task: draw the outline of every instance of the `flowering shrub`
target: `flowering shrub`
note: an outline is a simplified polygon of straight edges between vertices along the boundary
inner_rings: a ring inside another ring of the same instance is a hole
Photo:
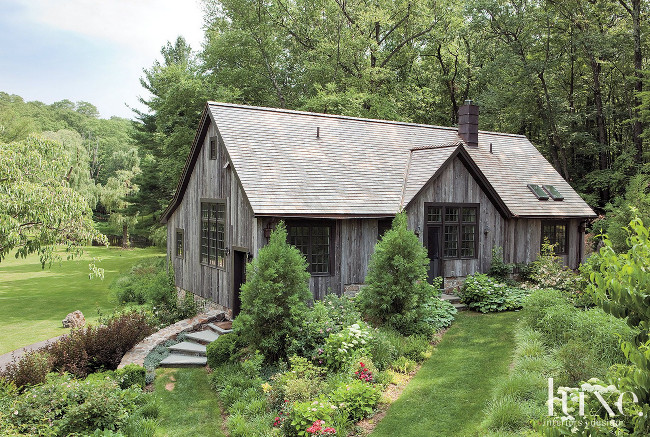
[[[330,395],[330,399],[333,404],[338,405],[350,421],[356,422],[370,415],[380,399],[380,389],[372,384],[367,384],[359,380],[355,380],[349,383],[340,383],[337,387]]]
[[[358,379],[365,382],[372,383],[373,381],[373,374],[366,366],[363,362],[359,362],[359,370],[355,371],[355,374]]]
[[[523,298],[528,294],[527,290],[509,287],[506,285],[498,282],[484,274],[475,274],[467,277],[461,289],[461,293],[462,301],[467,304],[469,308],[485,313],[490,312],[502,311],[521,308],[523,303]]]
[[[355,353],[362,353],[367,347],[368,343],[372,338],[370,329],[364,324],[360,322],[347,327],[338,333],[331,334],[326,340],[324,349],[324,353],[328,367],[334,370],[338,370],[342,368],[345,363],[348,362]]]
[[[555,245],[543,242],[540,253],[535,261],[531,262],[529,266],[528,278],[540,288],[552,288],[564,291],[574,292],[580,288],[581,278],[568,268],[564,266],[560,258],[554,254]]]
[[[327,436],[331,436],[336,434],[335,428],[331,427],[325,427],[325,421],[321,420],[317,420],[305,431],[312,436],[317,437]]]
[[[292,405],[290,410],[289,417],[284,423],[284,432],[288,437],[303,436],[308,436],[307,429],[317,421],[323,421],[326,423],[332,423],[333,419],[339,414],[339,407],[331,402],[321,398],[310,402],[297,402]]]

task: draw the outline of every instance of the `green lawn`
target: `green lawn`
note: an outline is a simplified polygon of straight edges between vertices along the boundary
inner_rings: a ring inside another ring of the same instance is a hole
[[[191,437],[197,436],[208,437],[223,437],[224,435],[221,430],[222,418],[216,392],[210,388],[208,376],[204,368],[197,369],[158,369],[156,378],[154,395],[160,408],[156,436]]]
[[[371,436],[430,437],[479,436],[478,428],[483,418],[485,408],[492,395],[494,383],[501,377],[507,374],[514,347],[513,329],[519,314],[511,312],[481,315],[471,312],[458,314],[456,321],[445,335],[430,359],[426,361],[398,399],[394,402]]]
[[[9,352],[17,348],[66,333],[68,329],[62,328],[61,321],[70,311],[81,310],[89,322],[97,321],[99,307],[103,312],[109,312],[116,306],[111,302],[108,287],[117,274],[130,268],[135,263],[144,258],[165,255],[159,249],[142,249],[122,250],[118,248],[87,247],[82,256],[70,261],[65,260],[65,252],[63,255],[64,261],[53,263],[51,268],[42,269],[37,256],[33,255],[25,259],[17,259],[11,254],[0,263],[0,355]],[[98,266],[105,269],[104,281],[97,279],[90,280],[88,265],[94,257],[102,259]]]

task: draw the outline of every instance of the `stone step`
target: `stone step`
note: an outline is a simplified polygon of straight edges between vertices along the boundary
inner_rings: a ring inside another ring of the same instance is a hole
[[[227,334],[232,332],[232,329],[224,329],[220,327],[213,323],[210,323],[207,325],[209,329],[220,335]]]
[[[456,311],[464,311],[468,309],[467,306],[467,305],[460,303],[455,303],[451,304],[458,310]]]
[[[184,341],[177,344],[167,348],[173,353],[182,355],[195,356],[206,356],[206,346],[204,345],[193,342]]]
[[[450,294],[443,293],[442,295],[441,293],[440,299],[444,301],[448,301],[453,304],[455,303],[459,303],[461,302],[461,298],[459,296]]]
[[[206,366],[208,358],[204,357],[183,355],[181,354],[172,353],[160,362],[160,367],[202,367]]]
[[[216,332],[210,329],[207,329],[202,331],[197,332],[193,332],[186,335],[186,340],[201,344],[206,345],[216,340],[220,336]]]

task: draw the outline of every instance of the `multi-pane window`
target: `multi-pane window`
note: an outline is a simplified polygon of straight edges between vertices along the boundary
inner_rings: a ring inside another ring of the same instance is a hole
[[[225,202],[201,202],[201,263],[211,266],[221,267],[225,267]]]
[[[567,229],[567,225],[565,221],[550,221],[548,222],[542,222],[542,230],[541,241],[542,243],[547,242],[554,246],[555,252],[557,254],[567,254],[567,242],[568,236]]]
[[[308,264],[310,273],[315,274],[326,274],[330,272],[330,263],[332,235],[332,228],[328,226],[305,224],[298,224],[297,226],[288,226],[288,235],[289,243],[298,248],[306,257]]]
[[[443,258],[476,258],[478,239],[478,210],[476,206],[454,205],[436,205],[434,206],[427,206],[426,215],[428,224],[440,224],[443,231]]]
[[[184,233],[182,229],[177,229],[176,232],[176,245],[175,247],[176,257],[182,258],[184,255]]]
[[[210,150],[209,154],[209,158],[212,160],[216,160],[217,158],[217,138],[211,138],[209,142]]]

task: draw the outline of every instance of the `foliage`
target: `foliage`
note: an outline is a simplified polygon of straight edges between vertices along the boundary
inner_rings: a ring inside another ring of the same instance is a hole
[[[74,330],[54,343],[40,350],[25,355],[18,360],[10,363],[0,376],[20,386],[44,383],[46,374],[51,371],[68,372],[78,377],[85,377],[92,373],[104,370],[112,370],[116,369],[124,354],[150,333],[152,329],[143,315],[138,313],[130,313],[111,320],[105,325]],[[134,374],[128,370],[124,370],[119,383],[128,384],[138,380],[137,371],[130,369]]]
[[[325,343],[324,352],[325,361],[330,369],[339,370],[349,363],[350,359],[356,355],[361,355],[367,350],[367,346],[372,337],[371,330],[362,323],[355,323],[342,330],[341,332],[330,334]]]
[[[241,286],[241,312],[233,323],[233,331],[239,335],[243,342],[258,350],[271,362],[286,357],[291,338],[295,336],[307,310],[306,302],[312,297],[309,288],[309,274],[306,270],[307,265],[304,257],[299,250],[287,244],[287,232],[284,223],[280,222],[271,234],[269,244],[260,250],[257,257],[247,267],[247,282]]]
[[[503,248],[498,246],[494,246],[492,250],[492,258],[490,266],[487,275],[499,281],[504,281],[508,279],[510,273],[512,273],[513,265],[505,263],[503,259]]]
[[[157,325],[165,326],[196,315],[197,311],[197,305],[191,293],[186,293],[184,299],[179,296],[176,289],[173,276],[173,271],[167,271],[165,259],[160,258],[139,263],[133,266],[130,271],[119,276],[111,283],[110,287],[117,302],[121,305],[135,304],[139,305],[146,304],[152,311]]]
[[[580,283],[580,278],[565,266],[563,266],[562,260],[554,254],[555,245],[549,244],[547,241],[542,243],[541,249],[536,260],[529,264],[530,271],[528,274],[529,279],[540,288],[552,288],[569,292],[575,292],[579,289]]]
[[[628,325],[635,329],[636,334],[635,338],[623,338],[621,347],[626,357],[633,365],[628,372],[622,375],[619,384],[619,389],[633,391],[637,394],[645,416],[650,410],[650,353],[648,335],[650,328],[650,320],[648,308],[650,304],[646,294],[650,279],[647,272],[650,261],[650,245],[649,232],[640,219],[634,219],[629,223],[630,233],[627,242],[629,248],[626,253],[616,254],[610,240],[605,235],[604,246],[597,255],[599,257],[600,271],[592,272],[590,290],[603,310],[612,316],[626,320]],[[647,432],[649,424],[639,419],[635,432]]]
[[[359,380],[355,380],[349,383],[339,385],[330,395],[331,402],[335,405],[339,405],[339,408],[347,415],[347,419],[353,422],[356,422],[370,415],[378,402],[381,394],[380,390],[375,385]]]
[[[454,317],[457,313],[457,309],[450,302],[442,300],[435,296],[431,296],[423,306],[423,317],[421,321],[430,327],[432,331],[437,332],[452,325]]]
[[[552,290],[535,290],[526,300],[523,321],[528,326],[541,334],[541,340],[550,347],[561,347],[572,341],[578,342],[586,346],[589,351],[595,353],[595,359],[599,364],[601,377],[609,365],[624,362],[625,358],[620,348],[620,340],[628,341],[635,335],[635,331],[623,322],[605,313],[599,308],[584,310],[574,307],[568,299],[561,292]],[[589,355],[585,355],[585,360],[589,361]],[[562,353],[568,353],[567,349]]]
[[[307,429],[316,421],[322,420],[327,424],[332,424],[338,412],[338,406],[326,400],[322,399],[318,400],[303,402],[297,402],[293,404],[289,415],[287,419],[284,423],[283,430],[286,436],[290,437],[299,436],[308,436]]]
[[[503,311],[522,308],[522,299],[528,293],[525,289],[513,288],[498,282],[486,275],[477,273],[467,277],[461,289],[461,293],[462,301],[467,304],[470,309],[477,310],[484,313],[498,311]]]
[[[390,366],[391,369],[397,372],[406,374],[410,373],[418,367],[416,362],[402,355],[401,354]]]
[[[387,325],[405,334],[411,334],[423,328],[418,322],[424,314],[424,305],[435,290],[427,281],[427,270],[429,263],[426,250],[413,232],[407,229],[407,218],[405,213],[396,214],[391,229],[386,232],[377,244],[371,258],[366,279],[366,285],[357,297],[361,313],[375,325]]]
[[[16,250],[16,256],[25,257],[32,253],[38,253],[43,266],[57,257],[53,248],[61,243],[70,252],[92,240],[106,245],[106,238],[95,230],[92,221],[92,214],[86,199],[72,188],[66,178],[70,171],[72,157],[60,143],[32,137],[23,141],[0,145],[0,262],[11,250]]]
[[[611,244],[612,249],[619,253],[628,250],[627,239],[630,230],[627,225],[635,218],[639,218],[645,223],[650,223],[650,175],[644,174],[638,174],[630,178],[630,179],[625,191],[624,195],[616,197],[613,201],[606,206],[606,215],[593,223],[592,230],[597,234],[606,234]]]
[[[93,326],[82,329],[74,330],[69,334],[46,348],[51,358],[52,369],[73,374],[79,377],[84,377],[91,373],[103,370],[115,370],[125,353],[154,330],[148,323],[145,316],[139,313],[128,313],[110,321],[107,325]]]
[[[23,433],[43,435],[65,436],[77,433],[86,435],[91,434],[97,429],[118,430],[125,426],[130,416],[144,401],[141,390],[132,388],[122,390],[112,378],[96,378],[78,381],[67,374],[60,375],[50,374],[46,383],[30,387],[14,399],[9,408],[12,413],[6,416],[8,421],[18,430]]]
[[[115,370],[115,377],[119,384],[120,388],[125,389],[135,386],[141,389],[145,388],[145,376],[146,372],[144,367],[134,364],[128,364],[122,368]]]
[[[315,361],[322,361],[322,355],[326,339],[330,334],[340,332],[343,328],[360,320],[360,315],[355,306],[353,299],[344,296],[339,297],[330,292],[321,300],[314,302],[313,306],[306,311],[298,330],[298,335],[292,338],[288,350],[288,354],[292,355],[296,354],[301,356],[308,357]]]
[[[207,362],[210,367],[214,369],[223,364],[229,362],[234,362],[239,355],[238,353],[241,346],[239,336],[233,332],[229,334],[222,335],[214,341],[208,344],[206,348]]]
[[[399,335],[390,330],[391,334],[387,334],[385,328],[374,330],[373,335],[368,344],[367,349],[368,353],[372,358],[373,362],[379,370],[386,370],[390,365],[398,356],[397,348],[391,339]],[[393,337],[392,333],[396,334]]]

